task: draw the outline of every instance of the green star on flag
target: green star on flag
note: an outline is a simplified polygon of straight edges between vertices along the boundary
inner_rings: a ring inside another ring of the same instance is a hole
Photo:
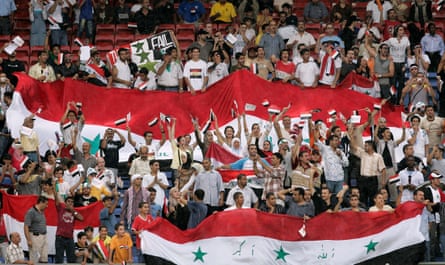
[[[274,250],[274,251],[277,255],[276,260],[279,260],[280,259],[284,261],[284,262],[288,262],[285,259],[286,256],[291,254],[288,254],[290,253],[285,252],[282,246],[281,245],[279,250]]]
[[[94,139],[89,139],[85,137],[82,136],[82,137],[84,141],[89,143],[90,145],[90,153],[91,155],[95,155],[98,151],[100,146],[100,134],[98,133],[95,137]]]
[[[140,56],[140,64],[141,64],[146,61],[148,62],[150,60],[148,59],[149,53],[142,51],[142,52],[135,55]]]
[[[204,263],[203,257],[208,254],[206,253],[208,252],[203,252],[199,246],[198,249],[196,252],[192,252],[195,256],[194,261],[195,263],[198,259],[199,260]]]
[[[376,251],[376,249],[375,248],[378,243],[379,242],[374,242],[371,240],[368,244],[368,245],[363,246],[367,248],[367,254],[371,251]]]
[[[132,45],[132,48],[133,46],[136,50],[135,53],[142,52],[143,52],[143,47],[144,43],[143,41],[141,42],[137,42],[137,43]]]

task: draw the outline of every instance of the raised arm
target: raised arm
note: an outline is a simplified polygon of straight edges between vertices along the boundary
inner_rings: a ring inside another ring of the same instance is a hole
[[[161,139],[159,145],[161,147],[165,144],[166,140],[165,130],[163,125],[161,121],[159,124],[159,128],[161,133]]]
[[[226,139],[222,134],[219,129],[218,120],[216,114],[214,116],[214,123],[215,129],[214,134],[216,135],[218,143],[221,145],[224,145],[222,144],[226,143]],[[238,130],[239,132],[239,127]]]
[[[127,127],[127,138],[129,143],[135,148],[136,148],[136,141],[133,140],[130,126],[128,124]]]

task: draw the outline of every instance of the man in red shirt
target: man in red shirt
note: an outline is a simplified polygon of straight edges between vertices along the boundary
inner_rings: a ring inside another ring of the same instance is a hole
[[[76,263],[75,248],[73,239],[74,225],[75,220],[83,221],[83,216],[76,211],[73,206],[74,204],[74,197],[67,197],[65,200],[65,204],[61,203],[59,199],[59,196],[55,196],[55,200],[58,217],[58,224],[56,232],[56,240],[55,244],[56,250],[55,263],[59,264],[64,262],[64,254],[66,251],[67,261],[69,263]]]

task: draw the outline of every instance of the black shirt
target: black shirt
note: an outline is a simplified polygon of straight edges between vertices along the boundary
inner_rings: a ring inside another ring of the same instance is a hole
[[[135,20],[137,24],[137,28],[140,34],[149,34],[153,33],[156,27],[160,24],[159,21],[158,17],[154,11],[150,11],[146,14],[143,13],[143,9],[140,9],[135,15]]]
[[[18,79],[12,74],[15,72],[25,72],[25,66],[23,62],[18,60],[11,61],[8,59],[4,59],[1,65],[2,69],[2,71],[6,74],[8,79],[9,79],[14,86],[16,86],[18,81]]]
[[[173,23],[173,17],[175,14],[175,12],[173,4],[169,2],[168,1],[165,5],[159,6],[155,8],[154,13],[157,14],[159,21],[160,24],[169,24]]]
[[[72,77],[76,74],[77,74],[79,70],[77,66],[75,64],[71,64],[68,68],[66,64],[61,64],[63,65],[60,65],[55,68],[56,72],[56,75],[60,74],[61,76],[66,77]]]
[[[101,149],[104,155],[105,165],[107,167],[114,168],[118,168],[119,160],[119,149],[123,147],[124,146],[120,140],[116,141],[107,141],[107,145],[105,149]]]

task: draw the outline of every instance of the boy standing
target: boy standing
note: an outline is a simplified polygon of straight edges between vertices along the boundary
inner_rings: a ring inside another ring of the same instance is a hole
[[[125,262],[132,263],[132,249],[133,243],[130,235],[125,230],[125,226],[119,223],[115,225],[115,234],[112,238],[110,244],[110,248],[111,254],[108,259],[108,264],[119,264]]]

